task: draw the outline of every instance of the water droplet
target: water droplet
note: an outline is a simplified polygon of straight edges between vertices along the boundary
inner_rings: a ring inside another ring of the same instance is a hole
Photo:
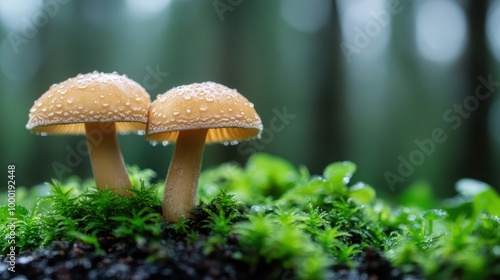
[[[206,101],[211,102],[215,101],[214,100],[214,98],[210,96],[208,96],[207,98],[206,96]]]
[[[167,141],[162,141],[162,145],[165,146],[166,146],[170,143]]]
[[[250,210],[251,212],[260,213],[264,213],[266,210],[266,206],[260,205],[253,205]]]
[[[41,132],[40,135],[42,136],[46,136],[49,134],[46,132]]]
[[[81,110],[82,108],[83,110],[83,106],[82,105],[78,105],[77,108]]]
[[[174,115],[178,115],[180,112],[176,109],[174,109],[173,114]]]
[[[234,140],[229,143],[233,146],[234,146],[239,144],[240,143],[236,140]]]
[[[65,89],[60,89],[60,94],[64,94],[63,95],[68,91]]]
[[[205,111],[209,108],[207,106],[203,105],[201,105],[199,109],[202,111]]]
[[[145,130],[138,130],[137,133],[139,135],[145,135]]]
[[[228,111],[231,112],[234,110],[232,108],[228,108]]]
[[[156,141],[150,141],[150,144],[153,146],[155,146],[159,143]]]
[[[83,84],[79,84],[77,87],[80,89],[86,89],[87,87],[87,85]]]
[[[55,113],[51,112],[47,115],[49,116],[53,116],[54,114]]]
[[[350,177],[344,177],[343,176],[342,181],[344,184],[348,184],[350,180]]]
[[[224,141],[226,142],[223,142],[224,147],[225,146],[229,146],[230,143],[228,141]]]
[[[130,104],[130,102],[128,101],[124,104],[127,106],[131,105]]]
[[[139,101],[143,98],[139,97],[136,97],[135,100],[137,101]]]
[[[253,108],[254,106],[255,105],[251,102],[250,101],[249,106]]]
[[[104,107],[108,107],[109,105],[109,103],[104,103],[102,104]]]
[[[189,95],[184,95],[184,99],[187,100],[191,99],[191,96]]]
[[[31,107],[30,112],[32,112],[32,113],[36,111],[36,108],[32,108]]]
[[[191,111],[191,109],[189,108],[185,110],[187,111],[185,112],[190,113]]]

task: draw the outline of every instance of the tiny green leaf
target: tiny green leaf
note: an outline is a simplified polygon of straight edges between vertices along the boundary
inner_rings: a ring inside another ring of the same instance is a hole
[[[446,218],[448,216],[447,212],[441,209],[432,209],[424,212],[423,213],[422,217],[427,220],[434,220]]]
[[[365,204],[371,202],[376,196],[376,192],[373,187],[362,182],[357,183],[349,189],[349,195],[352,199],[358,203],[363,204]]]
[[[401,194],[399,198],[399,203],[405,206],[412,207],[417,207],[423,209],[431,209],[436,207],[435,197],[433,193],[433,188],[428,182],[424,181],[417,181],[405,190]]]
[[[492,189],[488,189],[478,194],[474,197],[473,208],[474,206],[474,211],[476,215],[483,211],[487,211],[492,215],[500,216],[500,197],[496,191]]]
[[[485,191],[490,188],[486,183],[473,179],[467,178],[463,178],[465,179],[461,179],[456,183],[455,188],[456,189],[458,193],[462,194],[463,196],[470,197],[476,196],[476,195]]]
[[[348,184],[352,176],[355,172],[357,167],[354,163],[347,161],[342,162],[337,162],[329,164],[324,170],[323,177],[327,180],[335,184],[344,184],[344,185]]]

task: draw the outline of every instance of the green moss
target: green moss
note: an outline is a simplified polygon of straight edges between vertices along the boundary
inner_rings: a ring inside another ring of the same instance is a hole
[[[435,278],[480,278],[500,276],[500,240],[499,195],[490,187],[475,181],[461,181],[457,186],[457,197],[439,203],[426,183],[412,185],[400,198],[401,206],[394,206],[377,197],[374,188],[362,182],[349,184],[357,166],[350,162],[333,163],[327,166],[321,176],[311,176],[305,167],[296,168],[285,160],[264,154],[254,154],[244,167],[232,164],[224,164],[201,174],[199,185],[199,205],[192,213],[192,218],[168,225],[161,217],[161,185],[151,183],[154,172],[133,167],[129,168],[133,188],[131,198],[120,197],[108,190],[100,190],[74,179],[63,182],[50,182],[50,195],[36,200],[29,196],[37,191],[22,188],[17,191],[23,196],[24,205],[17,205],[15,213],[16,249],[21,250],[36,250],[56,240],[81,240],[99,249],[101,237],[112,236],[131,246],[150,246],[155,253],[147,257],[149,262],[156,262],[168,258],[174,248],[161,249],[170,244],[161,240],[182,240],[194,246],[201,245],[203,254],[210,257],[222,251],[230,253],[226,258],[245,264],[253,273],[266,266],[270,278],[295,275],[302,279],[323,279],[334,269],[351,269],[360,266],[362,253],[368,250],[380,251],[400,272]],[[7,219],[12,218],[6,205],[0,207],[0,234],[7,241],[10,230]],[[5,254],[9,249],[8,242],[2,242],[1,251]]]

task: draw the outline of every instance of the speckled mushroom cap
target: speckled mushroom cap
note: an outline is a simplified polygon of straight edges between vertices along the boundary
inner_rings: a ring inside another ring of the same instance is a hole
[[[208,129],[205,143],[240,141],[258,136],[263,127],[260,117],[256,112],[252,103],[235,90],[214,82],[206,82],[180,86],[172,89],[158,96],[156,100],[150,106],[146,139],[154,141],[161,141],[176,142],[179,132],[184,130]]]
[[[115,122],[117,133],[141,132],[146,129],[148,109],[150,102],[150,96],[141,85],[123,75],[115,73],[101,73],[96,71],[87,74],[79,74],[75,77],[51,86],[34,104],[30,110],[28,122],[26,128],[35,132],[45,134],[85,134],[85,128],[84,123],[101,122]]]

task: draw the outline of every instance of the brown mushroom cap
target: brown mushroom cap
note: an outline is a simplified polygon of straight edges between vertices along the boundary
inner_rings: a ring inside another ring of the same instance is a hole
[[[235,90],[214,82],[204,82],[176,87],[159,96],[150,106],[149,119],[147,130],[147,140],[176,142],[180,131],[187,130],[208,129],[205,143],[238,141],[253,138],[259,135],[263,127],[261,120],[256,112],[252,103]]]
[[[26,128],[42,134],[85,134],[85,123],[102,122],[115,122],[117,133],[124,133],[136,131],[144,131],[146,127],[148,110],[150,99],[149,95],[141,85],[123,75],[112,73],[100,73],[95,71],[87,74],[80,74],[61,83],[52,85],[34,104],[30,110],[29,119]]]

